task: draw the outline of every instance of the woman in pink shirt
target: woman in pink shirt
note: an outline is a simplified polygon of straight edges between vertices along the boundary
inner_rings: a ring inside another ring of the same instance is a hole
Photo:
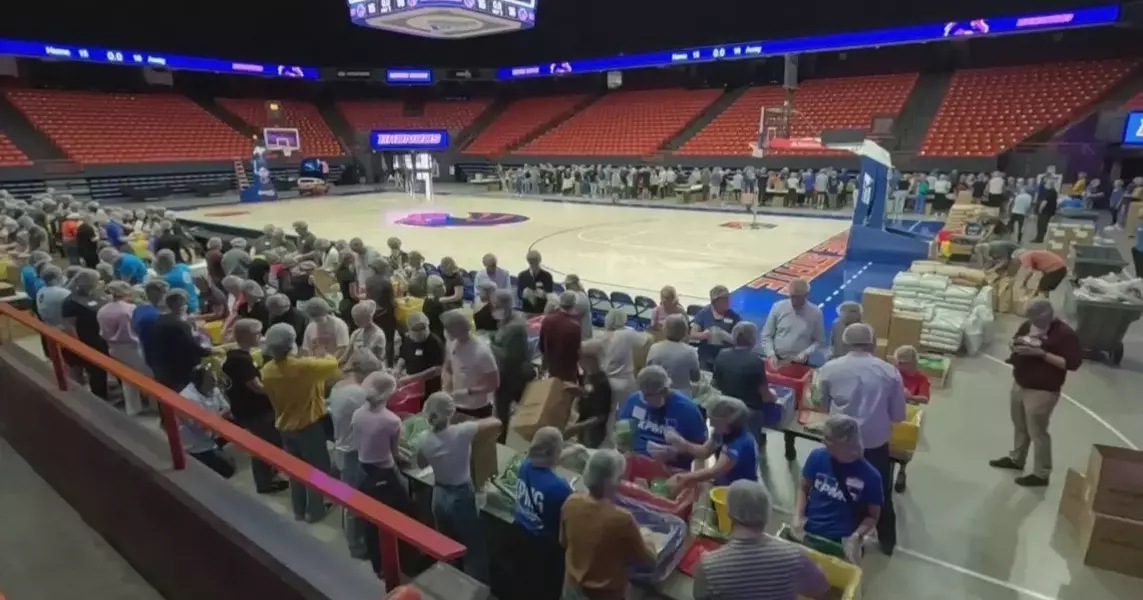
[[[106,286],[105,290],[110,296],[110,301],[99,309],[96,315],[100,330],[101,337],[107,342],[110,356],[140,373],[149,376],[150,372],[143,358],[138,338],[132,327],[132,317],[135,307],[131,302],[134,296],[134,291],[130,285],[122,281],[114,281]],[[126,413],[133,416],[143,411],[144,407],[142,396],[138,389],[121,381]]]
[[[1013,255],[1025,269],[1042,273],[1036,294],[1047,298],[1067,276],[1067,265],[1063,258],[1051,251],[1040,249],[1032,249],[1030,250],[1018,250]]]
[[[660,295],[661,297],[659,305],[652,310],[650,329],[657,331],[662,329],[663,323],[668,316],[675,314],[684,314],[684,309],[678,300],[677,293],[673,286],[664,286],[661,291]]]

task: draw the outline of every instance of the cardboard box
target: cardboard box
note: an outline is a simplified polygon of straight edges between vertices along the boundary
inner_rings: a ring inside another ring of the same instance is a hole
[[[1132,450],[1125,448],[1095,444],[1092,449],[1086,476],[1089,494],[1088,505],[1097,513],[1139,521],[1143,521],[1143,451]]]
[[[893,301],[894,295],[891,290],[876,288],[865,288],[862,297],[863,320],[873,328],[876,335],[880,337],[887,337],[893,312]]]
[[[875,355],[883,360],[887,357],[888,340],[884,338],[878,338],[876,342]]]
[[[1069,469],[1066,475],[1064,489],[1058,514],[1074,526],[1077,542],[1085,565],[1117,572],[1134,577],[1143,577],[1143,522],[1093,512],[1085,500],[1090,490],[1086,478],[1075,470]]]
[[[650,348],[657,340],[652,336],[648,335],[641,346],[636,346],[632,351],[632,360],[634,367],[634,372],[637,373],[646,366],[648,356]]]
[[[470,460],[470,471],[473,484],[476,490],[482,490],[486,482],[498,472],[497,447],[497,440],[500,430],[495,429],[479,433],[472,440]],[[458,423],[477,419],[458,413],[453,420]]]
[[[918,317],[901,314],[896,314],[892,317],[889,330],[887,352],[890,357],[899,347],[909,345],[915,348],[920,346],[921,333],[924,325],[924,320]]]
[[[921,359],[918,366],[919,370],[924,373],[929,380],[931,389],[942,389],[948,386],[952,368],[953,358],[949,356],[945,356],[931,353],[922,353],[920,357]]]
[[[565,427],[568,422],[573,402],[573,395],[567,392],[564,381],[554,378],[548,378],[533,381],[527,384],[518,407],[511,420],[511,429],[523,438],[530,441],[538,429],[546,426]]]

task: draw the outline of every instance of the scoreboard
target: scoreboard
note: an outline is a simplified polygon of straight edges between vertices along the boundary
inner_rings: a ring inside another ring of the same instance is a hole
[[[534,27],[538,0],[348,0],[350,19],[357,25],[423,37],[443,39],[458,39],[517,31]]]

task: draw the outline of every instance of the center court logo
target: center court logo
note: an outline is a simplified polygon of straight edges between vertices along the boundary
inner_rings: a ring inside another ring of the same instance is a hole
[[[396,224],[420,227],[485,227],[519,223],[527,221],[528,217],[516,214],[491,212],[471,212],[466,215],[443,213],[415,213],[402,218],[396,221]]]

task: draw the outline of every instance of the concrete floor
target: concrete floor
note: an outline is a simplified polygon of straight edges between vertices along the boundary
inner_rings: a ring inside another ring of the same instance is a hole
[[[1137,325],[1126,341],[1126,358],[1118,369],[1090,361],[1069,377],[1064,396],[1053,418],[1055,474],[1051,487],[1029,491],[1011,484],[1012,474],[989,469],[987,460],[1006,454],[1012,441],[1006,400],[1012,377],[1004,362],[1007,339],[1020,321],[1015,316],[999,315],[992,343],[982,356],[957,358],[949,389],[937,391],[927,410],[919,451],[909,468],[910,490],[897,498],[900,544],[892,559],[872,551],[863,562],[865,599],[875,600],[1123,600],[1139,598],[1139,580],[1082,566],[1069,526],[1056,518],[1065,469],[1084,469],[1093,443],[1137,447],[1143,444],[1143,407],[1134,400],[1143,384],[1143,330]],[[485,252],[497,252],[505,268],[517,270],[528,247],[539,248],[552,268],[577,273],[588,283],[645,294],[668,282],[684,297],[702,299],[712,282],[746,282],[848,226],[845,221],[766,217],[780,227],[746,243],[714,226],[728,217],[677,211],[543,203],[517,199],[443,195],[431,206],[394,194],[292,201],[275,205],[247,205],[214,218],[223,223],[259,227],[268,221],[287,228],[294,219],[306,219],[317,234],[333,238],[358,236],[380,248],[388,235],[400,235],[407,250],[424,249],[432,261],[447,253],[471,269]],[[395,222],[417,211],[468,215],[471,211],[495,211],[525,215],[530,220],[515,225],[437,229],[400,225]],[[787,465],[781,456],[781,443],[775,439],[769,443],[767,481],[775,497],[776,519],[788,519],[798,465]],[[336,514],[310,530],[335,551],[346,553]],[[273,510],[286,514],[287,496],[259,496]],[[249,474],[244,467],[232,481],[253,493]],[[189,211],[188,216],[209,219],[211,210]],[[803,458],[813,446],[802,442],[799,452]]]
[[[161,596],[99,535],[88,527],[80,517],[4,440],[0,439],[0,595],[12,600],[75,600],[86,598],[97,600],[161,600]]]

